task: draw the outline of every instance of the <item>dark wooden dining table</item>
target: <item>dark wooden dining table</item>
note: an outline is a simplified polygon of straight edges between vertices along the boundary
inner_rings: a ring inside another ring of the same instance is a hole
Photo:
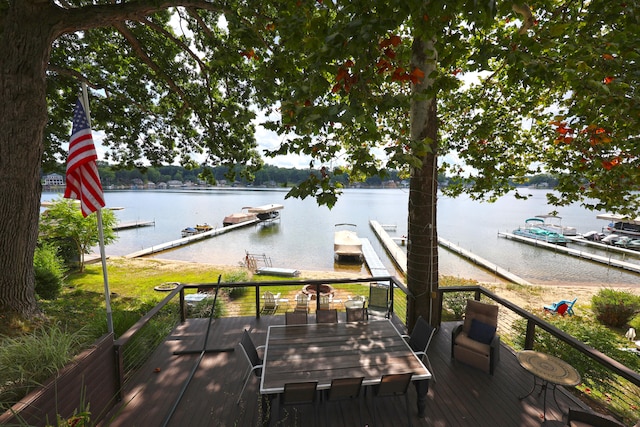
[[[424,416],[428,382],[432,375],[417,356],[413,352],[389,319],[365,322],[293,325],[273,325],[268,328],[260,387],[264,403],[284,391],[284,383],[317,381],[319,390],[328,389],[333,379],[342,378],[364,377],[363,386],[370,386],[380,383],[381,377],[388,374],[413,373],[412,379],[418,395],[418,416]]]

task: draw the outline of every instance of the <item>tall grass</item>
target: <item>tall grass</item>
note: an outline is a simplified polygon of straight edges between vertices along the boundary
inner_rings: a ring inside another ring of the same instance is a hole
[[[0,398],[0,404],[3,410],[8,409],[23,396],[49,378],[59,369],[65,366],[74,356],[85,340],[83,330],[69,332],[64,330],[60,325],[56,324],[48,327],[39,329],[35,333],[14,338],[4,338],[0,350]]]

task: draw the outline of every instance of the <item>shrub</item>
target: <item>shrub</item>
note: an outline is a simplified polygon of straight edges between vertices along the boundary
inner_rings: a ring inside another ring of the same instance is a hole
[[[213,298],[207,298],[194,304],[193,306],[189,307],[189,316],[195,318],[206,318],[210,317],[213,306]],[[219,297],[216,301],[215,308],[213,316],[215,318],[219,318],[224,316],[225,308],[222,301]]]
[[[462,319],[466,309],[467,300],[470,298],[472,299],[474,297],[468,293],[458,292],[444,292],[443,295],[443,306],[453,313],[453,320],[457,320]]]
[[[223,280],[225,283],[244,282],[250,281],[248,275],[246,271],[239,270],[228,273],[225,273]],[[235,299],[243,297],[248,291],[248,287],[233,287],[229,288],[226,288],[227,294],[230,299]]]
[[[34,256],[35,284],[35,291],[40,298],[51,300],[56,299],[59,295],[63,286],[64,268],[64,264],[62,258],[58,255],[58,251],[56,247],[50,244],[45,243],[36,248]]]
[[[640,312],[640,297],[629,292],[610,289],[603,289],[592,297],[592,309],[598,320],[604,324],[612,327],[619,328],[627,324],[634,315]]]

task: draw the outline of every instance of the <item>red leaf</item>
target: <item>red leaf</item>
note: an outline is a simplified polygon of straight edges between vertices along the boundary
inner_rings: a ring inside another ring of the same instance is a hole
[[[606,84],[610,84],[615,78],[611,76],[606,76],[608,77],[605,77],[603,81],[605,85]]]
[[[422,80],[424,79],[425,75],[423,71],[416,67],[415,67],[411,73],[410,74],[410,79],[413,84],[417,84]]]
[[[396,54],[394,50],[390,48],[386,48],[384,51],[384,54],[388,57],[392,59],[394,59],[396,56]]]
[[[331,91],[332,93],[336,93],[340,91],[342,86],[340,83],[338,83],[333,86]]]
[[[336,81],[338,81],[345,80],[345,79],[348,75],[348,71],[344,68],[340,67],[336,76]]]
[[[397,35],[392,35],[389,40],[392,46],[397,47],[401,42],[401,37]]]
[[[616,58],[613,55],[609,54],[603,54],[602,57],[603,59],[608,60],[613,60]]]

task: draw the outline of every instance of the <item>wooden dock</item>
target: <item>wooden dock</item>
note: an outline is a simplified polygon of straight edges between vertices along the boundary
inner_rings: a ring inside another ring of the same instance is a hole
[[[407,272],[407,259],[405,251],[399,247],[392,237],[390,237],[383,225],[374,220],[370,220],[370,226],[382,244],[388,254],[402,273],[406,276]]]
[[[498,235],[510,239],[526,243],[568,255],[614,267],[622,269],[636,273],[640,273],[640,264],[613,259],[612,258],[598,255],[592,253],[566,247],[520,236],[504,232],[498,232]]]
[[[123,222],[119,223],[115,226],[113,228],[114,231],[117,231],[129,229],[150,226],[155,226],[155,221],[132,221],[130,222]]]
[[[596,248],[604,251],[628,255],[635,258],[640,258],[640,251],[625,248],[614,245],[607,244],[599,242],[590,241],[581,237],[565,236],[570,242],[587,246]]]
[[[182,246],[219,235],[236,229],[261,222],[260,220],[256,219],[257,220],[243,222],[239,224],[231,225],[223,227],[217,227],[212,230],[194,235],[178,239],[157,245],[134,252],[125,256],[125,258],[135,258],[153,254],[156,253],[165,251],[177,247]]]
[[[475,264],[480,266],[489,271],[513,283],[521,285],[532,286],[531,283],[485,259],[442,238],[438,238],[439,245],[461,256]]]
[[[370,272],[373,277],[386,277],[391,275],[388,271],[376,253],[372,246],[370,242],[367,238],[361,238],[363,255],[368,268],[369,268]]]
[[[531,283],[485,259],[442,238],[438,238],[438,244],[448,250],[491,272],[492,273],[514,283],[522,285],[532,285]],[[406,254],[398,245],[393,238],[389,236],[385,229],[376,221],[371,220],[370,225],[378,237],[388,253],[402,272],[406,275],[407,271],[407,261]]]

